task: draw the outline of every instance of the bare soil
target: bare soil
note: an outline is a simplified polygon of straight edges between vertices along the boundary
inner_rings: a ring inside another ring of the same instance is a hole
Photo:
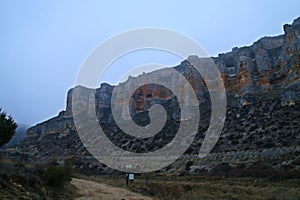
[[[143,196],[140,194],[134,193],[129,191],[125,189],[118,188],[108,185],[101,183],[97,183],[93,181],[73,178],[71,182],[71,184],[75,186],[78,190],[77,189],[78,196],[74,199],[79,200],[131,200],[151,200],[151,198]]]

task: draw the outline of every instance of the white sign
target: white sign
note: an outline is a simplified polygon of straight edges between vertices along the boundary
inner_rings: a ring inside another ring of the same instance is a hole
[[[132,165],[130,164],[128,164],[124,167],[128,168],[132,168]]]
[[[129,180],[134,180],[134,174],[129,174]]]

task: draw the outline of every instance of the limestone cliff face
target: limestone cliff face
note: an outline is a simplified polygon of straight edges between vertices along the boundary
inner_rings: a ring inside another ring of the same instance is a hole
[[[300,17],[294,21],[292,25],[284,25],[284,35],[273,37],[264,37],[259,40],[249,47],[233,48],[231,52],[227,53],[221,54],[213,59],[222,74],[222,76],[227,92],[232,93],[241,97],[241,102],[247,105],[247,94],[252,93],[278,91],[282,97],[282,104],[293,104],[295,100],[300,99],[299,93],[300,87]],[[37,136],[41,137],[47,134],[63,132],[70,129],[75,130],[72,120],[72,88],[68,93],[66,110],[62,112],[56,117],[33,127],[28,130],[28,137],[32,137]],[[172,92],[159,85],[149,84],[140,88],[133,93],[134,102],[130,111],[139,112],[149,109],[154,104],[162,100],[172,100]],[[190,83],[195,91],[200,102],[205,101],[207,94],[205,83],[198,72],[187,62],[187,61],[183,61],[180,65],[175,67],[176,70],[183,74]],[[100,119],[103,110],[109,109],[111,95],[114,87],[107,84],[102,84],[100,88],[96,90],[96,100],[97,113]],[[131,77],[128,81],[135,81],[136,77]]]
[[[299,34],[300,28],[300,17],[294,21],[292,25],[284,25],[284,35],[273,37],[266,37],[262,38],[253,44],[252,46],[239,48],[233,48],[231,52],[224,54],[219,54],[218,57],[214,59],[219,68],[223,73],[223,78],[225,82],[227,90],[234,93],[238,92],[242,95],[246,92],[259,92],[257,91],[265,92],[273,90],[275,86],[285,87],[289,87],[294,83],[299,81],[300,45],[300,38]]]
[[[270,91],[272,87],[272,82],[275,78],[274,76],[275,72],[279,71],[278,64],[278,59],[282,51],[284,36],[279,36],[277,37],[265,37],[259,40],[249,47],[235,48],[232,49],[232,52],[224,54],[219,54],[219,57],[215,58],[215,62],[223,72],[223,78],[225,82],[227,90],[234,93],[238,93],[242,95],[246,92],[253,92],[258,90],[263,92],[266,91]]]
[[[257,149],[284,148],[294,148],[295,152],[300,145],[299,133],[300,129],[300,110],[299,106],[300,100],[300,18],[296,18],[292,25],[284,25],[284,34],[276,37],[264,37],[255,42],[249,47],[233,48],[231,52],[222,54],[212,58],[221,72],[226,89],[228,102],[226,122],[220,140],[214,149],[215,153],[235,151],[249,151],[249,159],[255,158]],[[128,150],[139,151],[153,150],[162,146],[172,139],[172,132],[178,125],[177,119],[180,114],[180,109],[176,98],[171,91],[158,84],[147,84],[137,89],[133,94],[125,97],[131,99],[130,104],[131,117],[139,124],[149,124],[148,110],[153,104],[160,103],[169,111],[169,123],[157,137],[142,141],[122,135],[122,131],[116,126],[111,113],[111,96],[114,88],[123,86],[112,86],[104,83],[96,91],[95,97],[96,113],[100,124],[107,132],[107,136],[121,147]],[[76,99],[72,99],[73,88],[68,92],[66,109],[56,117],[30,128],[27,133],[27,139],[20,148],[22,152],[36,152],[38,160],[43,160],[47,162],[44,154],[49,155],[49,149],[45,148],[51,140],[58,144],[52,148],[58,148],[65,152],[62,156],[53,149],[53,154],[65,158],[74,155],[88,155],[77,135],[72,116],[72,105],[77,103]],[[196,93],[201,113],[201,120],[198,134],[195,141],[187,153],[192,154],[198,151],[210,118],[209,106],[210,102],[206,85],[201,76],[189,62],[186,60],[174,68],[188,80]],[[139,77],[131,77],[127,82],[135,82]],[[165,77],[172,81],[176,81],[175,77]],[[180,88],[181,84],[174,82]],[[281,162],[280,159],[273,162]]]

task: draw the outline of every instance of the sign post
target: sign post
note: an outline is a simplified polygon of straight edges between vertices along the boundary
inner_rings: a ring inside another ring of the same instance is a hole
[[[128,173],[126,173],[126,187],[128,187],[129,181],[129,179],[132,183],[134,179],[134,174]],[[128,168],[132,168],[132,165],[130,164],[126,164],[126,166],[124,167]]]
[[[132,183],[134,179],[134,174],[129,174],[129,179]]]

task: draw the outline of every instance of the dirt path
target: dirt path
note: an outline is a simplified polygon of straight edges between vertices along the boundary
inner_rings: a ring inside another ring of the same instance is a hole
[[[72,179],[71,184],[73,184],[78,190],[79,197],[74,198],[77,200],[151,200],[151,198],[140,195],[141,194],[134,193],[124,189],[118,188],[104,184],[100,183],[97,183],[92,181],[79,179]]]

